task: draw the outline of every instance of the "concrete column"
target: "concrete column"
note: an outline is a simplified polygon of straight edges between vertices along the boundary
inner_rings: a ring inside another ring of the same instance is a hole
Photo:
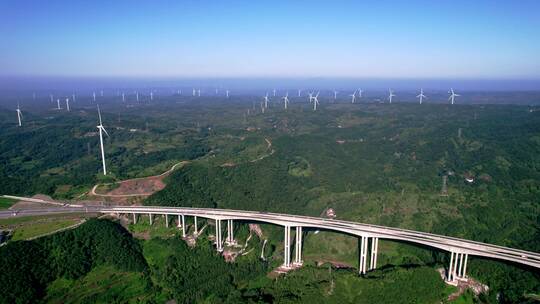
[[[372,239],[371,237],[371,252],[370,265],[369,270],[372,270],[376,268],[377,261],[378,247],[378,239],[377,237],[373,237]]]
[[[133,214],[133,222],[135,225],[137,220],[137,216],[134,212]]]
[[[368,237],[362,236],[359,240],[359,249],[360,253],[359,266],[359,274],[365,274],[366,272],[366,266],[368,243]]]
[[[223,251],[221,239],[221,220],[216,219],[216,235],[215,240],[216,238],[216,245],[218,253]]]
[[[169,223],[168,214],[165,214],[165,222],[167,229],[169,227]]]
[[[460,259],[459,257],[459,262],[457,270],[457,277],[460,278],[462,277],[462,271],[464,256],[465,255],[461,254],[459,255]]]
[[[234,227],[233,220],[227,220],[227,239],[226,241],[228,245],[234,244],[235,243],[234,238]]]
[[[184,215],[181,215],[182,231],[182,237],[184,237],[185,239],[186,235],[186,230],[185,219]]]
[[[284,233],[284,262],[283,266],[286,267],[290,267],[290,226],[285,226]]]
[[[454,256],[454,252],[450,252],[451,254],[450,262],[447,273],[447,280],[449,281],[453,281],[452,271],[453,267]]]
[[[462,277],[464,278],[468,277],[466,276],[467,262],[468,258],[468,254],[465,254],[465,259],[463,269]]]
[[[296,229],[295,237],[296,241],[295,246],[295,261],[294,263],[298,266],[299,266],[303,264],[302,257],[302,228],[301,226],[297,226]]]
[[[150,225],[152,225],[153,221],[152,215],[153,214],[149,213],[149,217]]]
[[[182,222],[181,215],[176,216],[178,217],[177,222],[177,227],[180,228],[181,228],[182,224]]]
[[[457,277],[457,269],[460,257],[460,253],[457,253],[456,251],[455,256],[454,263],[452,271],[452,281],[456,281]]]
[[[194,220],[194,234],[197,235],[198,235],[198,227],[197,218],[195,215]]]

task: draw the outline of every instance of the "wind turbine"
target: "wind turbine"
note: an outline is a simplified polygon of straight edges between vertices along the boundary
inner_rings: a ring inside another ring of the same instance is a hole
[[[264,108],[268,108],[268,99],[269,101],[268,93],[265,93],[267,94],[263,97],[264,99]],[[263,112],[264,114],[264,111]]]
[[[103,169],[103,174],[106,175],[107,175],[105,159],[104,147],[103,140],[103,131],[109,138],[109,135],[103,126],[101,117],[99,105],[97,106],[99,119],[99,124],[97,127],[99,131],[100,141],[101,152]]]
[[[362,98],[363,89],[362,91],[362,89],[358,89],[358,94],[359,92],[358,98]]]
[[[352,95],[348,95],[351,96],[352,100],[351,98],[351,103],[353,103],[354,105],[356,97],[356,93],[357,91],[355,90]]]
[[[69,99],[70,98],[66,98],[66,107],[68,112],[70,112]]]
[[[137,91],[136,94],[136,101],[139,102],[139,95]]]
[[[338,99],[337,98],[337,94],[340,93],[334,89],[333,91],[334,95],[334,100]]]
[[[60,99],[57,99],[57,109],[60,110],[61,109],[60,104]]]
[[[226,98],[229,98],[229,94],[230,92],[227,88],[226,93]]]
[[[19,102],[17,105],[16,113],[17,111],[18,122],[18,126],[21,127],[22,125],[21,121],[22,115],[22,111],[21,113]]]
[[[277,96],[276,95],[276,89],[273,89],[273,97]]]
[[[151,90],[150,95],[150,100],[153,101],[153,93]]]
[[[50,93],[50,99],[51,103],[54,102],[53,97],[52,93],[51,95]]]
[[[96,94],[97,93],[93,92],[93,101],[96,102]]]
[[[396,96],[391,88],[390,90],[389,88],[389,98],[388,96],[390,105],[392,102],[392,97],[395,97]]]
[[[125,102],[125,94],[126,93],[122,92],[122,102]]]
[[[76,96],[73,92],[72,97],[72,99],[75,103],[76,99]]]
[[[103,90],[100,91],[100,96],[103,97],[104,95]]]
[[[288,91],[285,96],[281,98],[284,100],[284,106],[285,110],[287,110],[289,101],[288,96]]]
[[[318,97],[320,92],[317,92],[317,93],[313,98],[314,111],[318,110],[317,109],[317,105],[319,104]]]
[[[194,87],[192,90],[192,96],[195,96],[196,95],[196,91]]]
[[[313,93],[315,92],[309,92],[308,94],[309,98],[309,102],[312,103],[313,99]]]
[[[419,98],[419,104],[422,104],[423,100],[423,98],[428,98],[424,95],[422,87],[420,93],[420,94],[415,97]]]
[[[451,88],[452,89],[448,92],[451,93],[450,98],[449,96],[449,100],[451,100],[451,103],[453,106],[455,97],[459,97],[460,95],[455,93],[453,89]]]
[[[302,89],[298,89],[298,97],[302,97],[301,96]]]
[[[202,96],[201,95],[201,91],[202,90],[198,89],[198,97]]]

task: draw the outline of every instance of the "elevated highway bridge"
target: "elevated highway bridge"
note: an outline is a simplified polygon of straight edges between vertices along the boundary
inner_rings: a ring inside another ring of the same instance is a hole
[[[452,237],[404,229],[339,220],[296,215],[238,210],[199,208],[150,206],[117,206],[71,207],[67,206],[32,210],[16,210],[0,211],[0,217],[26,216],[73,212],[92,212],[108,214],[128,214],[132,216],[135,223],[140,215],[149,216],[151,225],[154,217],[158,215],[164,216],[168,226],[170,217],[178,217],[178,227],[182,227],[182,235],[186,237],[186,217],[193,217],[195,235],[198,229],[197,218],[215,220],[215,246],[218,251],[222,251],[224,244],[234,244],[234,221],[268,223],[284,227],[284,261],[282,267],[287,268],[296,267],[302,265],[302,238],[305,233],[304,228],[339,232],[358,237],[359,243],[359,273],[363,274],[377,267],[378,243],[379,239],[394,240],[431,247],[450,253],[450,262],[447,269],[447,282],[453,284],[466,279],[468,256],[474,256],[483,257],[525,265],[535,268],[540,270],[540,254],[523,250],[500,246]],[[227,222],[226,239],[222,240],[222,222]],[[294,234],[294,249],[291,245],[291,230]],[[295,253],[294,260],[291,261],[291,253]]]

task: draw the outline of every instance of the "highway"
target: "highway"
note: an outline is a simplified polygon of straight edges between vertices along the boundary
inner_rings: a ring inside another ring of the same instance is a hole
[[[0,211],[0,218],[4,218],[16,216],[29,216],[64,213],[82,212],[113,213],[153,215],[190,216],[219,220],[236,220],[267,223],[288,227],[299,227],[340,232],[359,237],[377,238],[401,241],[423,245],[454,253],[478,256],[513,262],[524,265],[540,268],[540,254],[532,252],[452,237],[404,229],[330,219],[296,215],[236,210],[175,207],[147,206],[116,206],[71,207],[54,207],[41,209]]]

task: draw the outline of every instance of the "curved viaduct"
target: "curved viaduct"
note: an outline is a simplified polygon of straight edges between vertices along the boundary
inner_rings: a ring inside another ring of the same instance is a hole
[[[215,220],[216,234],[215,246],[218,251],[223,251],[223,244],[234,244],[234,220],[254,221],[284,226],[284,268],[302,265],[302,228],[320,229],[344,233],[358,237],[360,250],[359,265],[359,273],[363,275],[367,271],[376,268],[377,262],[378,240],[383,239],[403,241],[433,247],[450,253],[450,262],[447,273],[447,282],[454,284],[459,280],[466,280],[467,261],[469,255],[489,258],[521,264],[540,269],[540,254],[532,252],[484,243],[463,239],[416,231],[354,222],[296,215],[238,210],[199,208],[147,206],[110,206],[112,207],[62,208],[48,209],[44,211],[33,210],[9,211],[12,215],[29,215],[46,212],[91,212],[126,214],[132,214],[135,222],[138,215],[149,215],[151,225],[154,214],[166,216],[166,224],[169,224],[169,216],[178,217],[178,226],[182,228],[182,235],[186,236],[185,216],[194,217],[194,233],[198,234],[197,217]],[[226,240],[222,241],[222,221],[227,221]],[[291,228],[294,228],[295,240],[294,251],[291,247]],[[296,255],[291,263],[291,251]],[[369,259],[369,268],[367,264]]]

